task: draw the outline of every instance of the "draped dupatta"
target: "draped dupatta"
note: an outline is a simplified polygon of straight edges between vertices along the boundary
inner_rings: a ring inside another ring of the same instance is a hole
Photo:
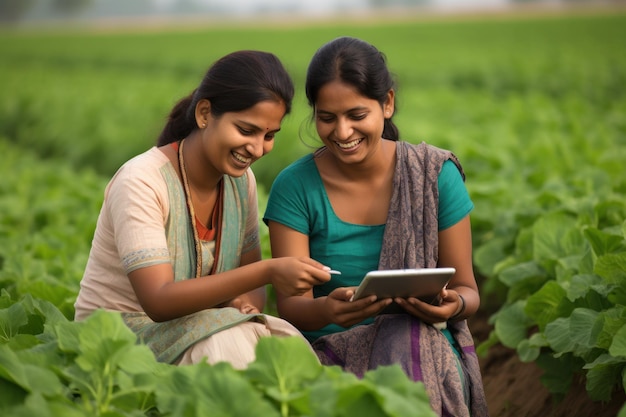
[[[379,262],[379,269],[386,269],[436,267],[438,259],[438,193],[437,178],[444,162],[449,159],[455,163],[464,179],[465,175],[457,158],[452,152],[422,143],[418,145],[411,145],[405,142],[398,142],[396,171],[394,175],[393,190]],[[487,411],[479,365],[474,346],[473,338],[467,325],[467,321],[448,323],[448,327],[462,350],[462,364],[467,376],[470,387],[472,416],[487,416]],[[426,385],[437,379],[434,373],[439,371],[425,362],[421,369],[422,379]],[[431,403],[445,401],[445,394],[439,399],[433,397],[441,388],[430,387]],[[429,354],[424,350],[430,347],[423,343],[420,347],[423,358]],[[422,333],[430,331],[424,323],[420,323]]]
[[[159,361],[173,363],[191,345],[220,331],[250,320],[263,320],[263,316],[244,314],[233,308],[211,308],[176,319],[158,323],[153,321],[144,313],[122,313],[123,320],[138,336],[140,340],[151,348]],[[199,279],[211,279],[210,274],[222,272],[238,267],[245,238],[246,220],[248,213],[248,176],[244,176],[236,178],[225,176],[222,181],[221,201],[216,208],[221,211],[219,229],[214,242],[202,242],[203,257],[202,275],[210,275]],[[196,270],[196,258],[193,232],[182,186],[172,166],[168,164],[162,168],[163,177],[167,184],[170,207],[168,219],[165,226],[169,251],[176,281],[194,278]]]

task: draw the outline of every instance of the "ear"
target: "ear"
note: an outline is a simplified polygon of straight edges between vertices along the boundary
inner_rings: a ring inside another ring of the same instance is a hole
[[[383,109],[384,117],[385,119],[389,119],[393,116],[395,108],[395,91],[392,89],[387,92],[387,97],[383,105]]]
[[[211,116],[211,104],[209,100],[205,99],[200,99],[196,105],[195,112],[195,117],[197,125],[201,129],[206,127],[209,119]]]

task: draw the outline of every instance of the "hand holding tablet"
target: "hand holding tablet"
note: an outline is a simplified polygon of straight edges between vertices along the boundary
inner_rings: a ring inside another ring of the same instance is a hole
[[[455,268],[419,268],[415,269],[379,270],[367,273],[351,300],[356,300],[375,294],[379,299],[400,297],[403,298],[414,297],[431,304],[438,304],[439,300],[439,295],[441,291],[451,279],[456,271]]]

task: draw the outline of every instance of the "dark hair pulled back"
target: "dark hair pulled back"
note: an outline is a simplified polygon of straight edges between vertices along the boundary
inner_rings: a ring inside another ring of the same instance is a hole
[[[310,106],[314,109],[318,96],[319,90],[326,84],[335,80],[339,80],[356,88],[362,95],[379,102],[382,107],[387,99],[389,90],[395,89],[395,83],[386,63],[386,58],[384,54],[371,44],[356,38],[348,37],[339,37],[327,43],[317,50],[309,65],[306,80],[306,95]],[[385,120],[382,138],[394,140],[399,140],[399,131],[390,118]]]
[[[180,100],[169,113],[168,120],[157,141],[159,147],[182,139],[189,135],[197,126],[195,118],[195,111],[197,103],[204,99],[211,101],[211,115],[218,118],[225,113],[243,111],[263,101],[269,101],[284,102],[286,109],[286,114],[290,112],[294,93],[293,81],[280,61],[275,55],[268,52],[245,50],[231,53],[219,59],[210,67],[197,88],[188,96]]]

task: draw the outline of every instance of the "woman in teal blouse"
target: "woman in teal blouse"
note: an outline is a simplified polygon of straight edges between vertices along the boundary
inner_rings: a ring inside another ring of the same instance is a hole
[[[462,167],[453,153],[424,143],[413,145],[399,140],[398,130],[391,120],[395,110],[395,87],[382,53],[368,42],[343,36],[324,45],[314,55],[307,72],[306,92],[318,134],[324,146],[292,164],[279,174],[272,186],[264,218],[269,227],[273,257],[308,256],[341,272],[329,281],[300,296],[288,296],[277,291],[278,313],[301,330],[310,341],[323,364],[340,366],[360,376],[376,366],[398,364],[412,380],[424,382],[433,408],[439,415],[486,416],[487,411],[478,363],[466,319],[477,311],[480,301],[472,266],[471,232],[469,214],[474,207],[465,187]],[[457,272],[441,295],[442,302],[436,307],[414,298],[376,299],[375,295],[351,303],[349,298],[369,270],[453,266]],[[394,301],[406,312],[402,314],[378,314]]]

